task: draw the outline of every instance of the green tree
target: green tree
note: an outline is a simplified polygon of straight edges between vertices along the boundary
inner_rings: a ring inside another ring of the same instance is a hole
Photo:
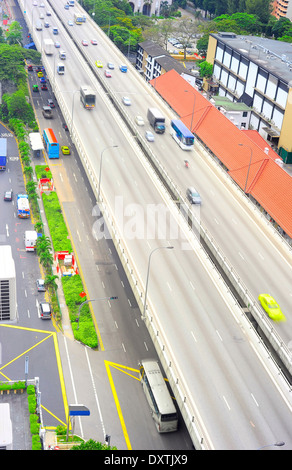
[[[207,78],[212,76],[213,70],[213,65],[205,61],[204,61],[199,64],[200,71],[200,75],[201,77],[205,77]]]
[[[267,24],[269,20],[271,14],[272,8],[272,2],[269,0],[246,0],[246,13],[253,14],[257,16],[262,23]]]
[[[21,40],[22,38],[22,28],[18,22],[17,21],[13,21],[15,22],[12,22],[9,28],[7,34],[6,32],[6,37],[7,43],[11,44],[9,45],[16,44],[22,44]]]

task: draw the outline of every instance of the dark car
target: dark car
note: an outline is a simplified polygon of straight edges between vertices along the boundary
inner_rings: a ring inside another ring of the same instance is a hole
[[[48,104],[51,108],[55,108],[55,105],[52,99],[48,99]]]
[[[41,86],[41,90],[46,91],[48,90],[47,86],[48,85],[44,84]]]
[[[33,71],[33,66],[32,65],[28,65],[27,70],[29,71]]]
[[[44,292],[45,290],[45,284],[43,279],[37,279],[36,283],[38,292]]]
[[[67,130],[68,132],[68,128],[67,124],[63,123],[62,126],[66,132]]]
[[[4,201],[12,201],[12,197],[13,193],[12,190],[8,190],[10,191],[5,191],[4,196]]]

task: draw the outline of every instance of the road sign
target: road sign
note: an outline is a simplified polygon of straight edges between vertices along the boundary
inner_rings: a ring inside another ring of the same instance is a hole
[[[69,405],[69,416],[89,416],[90,414],[90,410],[85,406],[81,404],[73,404]]]

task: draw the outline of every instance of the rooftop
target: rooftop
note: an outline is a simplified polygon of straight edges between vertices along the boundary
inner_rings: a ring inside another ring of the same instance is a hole
[[[251,111],[251,108],[246,105],[245,103],[241,102],[232,102],[228,97],[224,96],[215,96],[211,99],[214,100],[215,104],[216,107],[220,106],[229,111]]]
[[[247,36],[237,35],[233,33],[228,33],[220,32],[216,34],[212,32],[211,36],[231,47],[231,48],[259,66],[267,70],[274,75],[283,80],[288,84],[291,80],[292,85],[292,43],[289,43],[261,37],[253,36]]]

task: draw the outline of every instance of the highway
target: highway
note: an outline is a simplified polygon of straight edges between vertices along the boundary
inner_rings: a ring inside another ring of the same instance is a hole
[[[184,223],[178,217],[163,189],[155,179],[123,124],[118,120],[110,108],[108,99],[101,93],[97,97],[98,107],[94,112],[89,114],[81,107],[77,98],[72,101],[81,83],[88,83],[88,73],[76,60],[70,65],[75,54],[74,46],[61,34],[61,47],[67,51],[66,72],[64,77],[55,76],[56,84],[67,103],[76,128],[83,141],[87,155],[96,174],[99,170],[99,159],[97,153],[109,145],[118,145],[119,149],[109,150],[104,154],[102,180],[102,194],[113,209],[120,196],[128,218],[117,216],[121,213],[115,213],[115,221],[124,237],[136,271],[144,284],[149,255],[154,248],[174,245],[174,251],[161,250],[153,256],[148,296],[149,303],[158,316],[167,340],[167,346],[177,360],[177,364],[199,412],[203,434],[210,447],[218,449],[254,448],[279,439],[289,443],[291,404],[282,398],[251,344],[249,333],[236,319],[238,312],[226,290],[214,272],[210,275],[208,266],[201,249],[193,237],[185,235]],[[130,95],[133,103],[130,110],[134,115],[142,113],[144,117],[151,100],[146,87],[143,92],[135,91],[136,78],[132,70],[124,75],[115,70],[117,93]],[[158,231],[154,238],[146,238],[143,229],[141,238],[134,237],[138,222],[141,231],[141,223],[146,220],[148,206],[167,207],[167,221],[158,225],[163,237],[158,240]],[[155,144],[168,158],[168,166],[172,153],[175,158],[180,149],[166,134],[161,140],[163,146]],[[103,43],[101,58],[94,52],[95,59],[110,60],[118,65],[120,59],[113,57],[113,50],[107,52]],[[72,27],[79,40],[92,38],[84,36],[86,25]],[[180,228],[179,236],[172,239],[170,227],[177,227],[177,223]],[[203,198],[202,219],[204,215],[206,203],[204,191],[199,188]],[[187,237],[192,248],[188,250],[181,249]],[[234,220],[241,220],[239,205],[234,204],[237,214]],[[64,14],[63,3],[59,2],[60,14]],[[176,174],[185,179],[185,173],[179,172],[177,167]],[[44,30],[42,35],[49,36],[52,32]],[[100,92],[100,87],[95,83],[91,84]],[[215,191],[221,191],[219,181]],[[52,66],[56,65],[51,57],[50,62]],[[102,42],[95,32],[100,46]],[[114,133],[109,134],[109,129],[114,129]],[[202,163],[201,171],[206,172]],[[225,201],[225,211],[229,204]],[[233,243],[229,237],[229,247]]]

